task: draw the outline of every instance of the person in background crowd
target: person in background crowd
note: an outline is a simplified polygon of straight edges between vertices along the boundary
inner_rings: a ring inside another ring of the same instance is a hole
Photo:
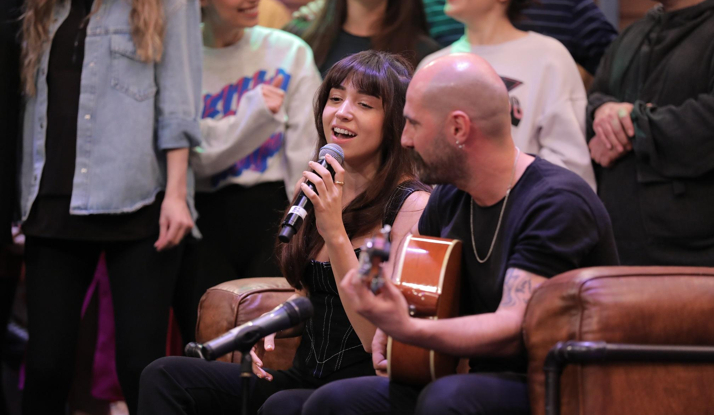
[[[192,340],[200,296],[210,287],[229,280],[247,277],[280,276],[280,271],[274,253],[274,246],[283,210],[292,196],[295,182],[301,177],[305,165],[312,157],[317,137],[311,114],[312,98],[321,81],[310,48],[299,38],[283,31],[258,26],[260,0],[202,0],[203,30],[203,108],[201,112],[202,145],[191,153],[191,164],[197,176],[196,208],[199,214],[198,225],[204,240],[188,244],[183,266],[179,291],[190,291],[174,302],[185,342]]]
[[[530,5],[530,0],[487,0],[475,2],[467,0],[454,0],[448,3],[446,13],[466,25],[466,34],[451,46],[429,56],[422,62],[421,67],[437,58],[451,53],[468,52],[476,54],[488,61],[501,77],[509,92],[511,107],[511,123],[515,142],[524,152],[537,155],[557,165],[567,168],[579,175],[594,189],[595,179],[584,134],[586,97],[584,87],[574,62],[562,44],[551,38],[532,32],[526,32],[516,29],[512,24],[520,18],[522,10]]]
[[[617,35],[617,31],[608,21],[602,12],[592,0],[540,0],[522,10],[523,17],[513,23],[516,28],[526,31],[532,31],[556,38],[567,48],[576,62],[590,74],[594,74],[601,58],[607,48]],[[423,0],[424,8],[430,36],[443,47],[447,47],[462,37],[465,29],[464,24],[444,14],[446,0]],[[315,0],[302,7],[293,15],[295,19],[294,23],[312,21],[322,8],[325,0]]]
[[[346,271],[357,266],[359,247],[385,224],[392,225],[392,247],[394,252],[404,235],[415,223],[427,201],[429,188],[415,179],[413,163],[398,141],[404,122],[402,111],[412,68],[400,57],[376,51],[366,51],[344,59],[333,66],[317,93],[314,105],[314,119],[319,138],[317,149],[328,143],[340,145],[344,152],[343,165],[327,155],[326,160],[335,171],[334,180],[328,170],[313,161],[302,175],[316,186],[316,194],[301,180],[300,188],[310,199],[314,208],[290,243],[278,246],[282,272],[299,295],[308,295],[315,309],[315,315],[305,323],[300,346],[294,360],[294,366],[286,371],[277,371],[263,367],[261,359],[253,353],[253,369],[257,377],[253,378],[250,413],[255,413],[268,397],[281,390],[301,388],[270,407],[263,407],[260,413],[286,415],[300,412],[304,391],[340,379],[374,374],[369,353],[375,328],[352,311],[354,306],[338,286]],[[154,362],[143,372],[139,413],[149,415],[236,413],[241,406],[241,365],[182,357],[167,357]],[[265,350],[274,353],[274,334],[264,339]]]
[[[577,64],[584,68],[590,74],[595,74],[601,59],[608,47],[616,37],[618,33],[617,29],[610,23],[597,5],[591,0],[537,0],[532,6],[523,10],[524,18],[514,24],[521,30],[535,32],[555,38],[565,46]]]
[[[25,252],[29,334],[23,407],[23,414],[63,414],[74,371],[75,351],[83,299],[94,274],[100,254],[105,251],[115,313],[117,374],[131,414],[136,413],[140,373],[146,365],[165,354],[169,309],[181,252],[179,242],[193,226],[191,210],[193,196],[192,177],[188,169],[189,147],[199,144],[200,134],[198,118],[201,70],[198,2],[192,0],[60,1],[28,0],[23,18],[22,77],[27,98],[24,117],[21,181],[21,212],[26,240]]]
[[[617,255],[608,216],[602,204],[584,181],[572,172],[520,151],[511,136],[508,94],[500,78],[486,61],[473,54],[457,54],[440,58],[418,71],[409,87],[404,111],[407,123],[402,136],[402,145],[411,150],[417,162],[419,176],[429,183],[438,184],[412,234],[463,240],[461,287],[464,316],[434,320],[409,317],[407,301],[389,278],[380,293],[374,295],[353,269],[342,280],[341,288],[356,305],[355,311],[378,327],[372,346],[373,360],[378,376],[343,380],[325,385],[314,391],[304,405],[302,414],[475,414],[530,414],[526,378],[527,357],[524,349],[521,329],[527,303],[534,289],[550,277],[581,267],[617,264]],[[470,357],[470,373],[443,377],[422,389],[390,381],[387,377],[387,334],[395,340],[452,355]]]
[[[536,32],[557,39],[568,49],[574,60],[590,74],[594,74],[605,51],[617,35],[617,31],[608,21],[596,4],[591,0],[539,0],[522,10],[522,18],[513,22],[514,26],[520,30]],[[464,34],[464,25],[444,14],[444,8],[448,7],[445,0],[424,0],[427,19],[432,37],[445,47],[458,40]]]
[[[590,91],[587,115],[589,145],[592,158],[597,165],[598,192],[612,218],[616,241],[623,265],[667,265],[712,266],[714,262],[714,150],[714,49],[711,41],[714,37],[714,0],[664,0],[643,18],[626,29],[605,56]]]
[[[295,19],[283,29],[301,36],[311,47],[320,71],[323,77],[334,63],[351,54],[370,49],[402,54],[415,66],[426,56],[438,50],[441,46],[428,36],[428,30],[421,0],[380,0],[376,1],[354,0],[334,0],[326,2],[313,21],[302,18]]]
[[[10,317],[19,274],[16,264],[20,261],[17,253],[11,249],[15,242],[12,227],[17,209],[17,176],[16,172],[18,147],[21,92],[19,70],[20,47],[17,34],[19,30],[18,18],[21,14],[22,0],[3,0],[0,4],[0,73],[0,152],[0,365],[3,360],[7,327]],[[0,415],[6,415],[4,387],[0,392]],[[3,385],[1,370],[0,372],[0,385]]]

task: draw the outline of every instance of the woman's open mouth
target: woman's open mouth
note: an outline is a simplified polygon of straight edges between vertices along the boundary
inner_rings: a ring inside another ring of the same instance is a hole
[[[347,139],[354,138],[357,134],[349,130],[343,128],[337,127],[333,127],[332,129],[333,133],[336,138]]]

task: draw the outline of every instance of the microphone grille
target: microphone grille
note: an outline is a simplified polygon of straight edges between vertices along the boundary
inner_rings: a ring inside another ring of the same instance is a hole
[[[342,149],[339,145],[333,143],[329,143],[322,147],[319,152],[319,159],[323,159],[327,154],[329,154],[338,161],[339,164],[342,165],[344,158],[344,153]]]

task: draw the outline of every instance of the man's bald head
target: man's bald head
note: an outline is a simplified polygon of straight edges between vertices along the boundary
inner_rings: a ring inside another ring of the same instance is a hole
[[[418,71],[413,78],[409,87],[412,98],[418,100],[420,106],[442,120],[454,111],[463,111],[470,119],[475,133],[486,138],[495,140],[510,139],[510,104],[507,90],[502,80],[485,60],[473,54],[452,54],[436,59]]]

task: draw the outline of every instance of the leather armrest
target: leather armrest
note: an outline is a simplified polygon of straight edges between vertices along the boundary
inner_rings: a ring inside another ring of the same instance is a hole
[[[237,326],[256,318],[287,300],[295,291],[284,278],[251,278],[229,281],[210,288],[202,297],[199,305],[196,338],[198,342],[205,342],[217,337]],[[264,367],[274,369],[286,369],[290,367],[296,350],[301,338],[284,338],[276,340],[276,346],[275,350],[264,355]],[[217,359],[221,361],[240,363],[240,353],[234,352]]]

